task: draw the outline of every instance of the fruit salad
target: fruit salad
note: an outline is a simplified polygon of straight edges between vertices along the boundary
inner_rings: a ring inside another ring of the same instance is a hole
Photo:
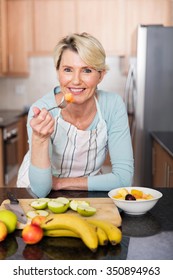
[[[126,190],[128,189],[123,188],[119,190],[118,190],[116,195],[113,196],[113,198],[123,200],[128,200],[132,201],[137,200],[146,200],[153,199],[153,196],[151,194],[147,194],[140,190],[136,189],[131,189],[131,191]]]

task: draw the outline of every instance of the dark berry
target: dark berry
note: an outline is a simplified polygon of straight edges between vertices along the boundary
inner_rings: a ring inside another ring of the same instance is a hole
[[[136,200],[136,199],[133,195],[129,194],[128,193],[125,197],[125,200]]]

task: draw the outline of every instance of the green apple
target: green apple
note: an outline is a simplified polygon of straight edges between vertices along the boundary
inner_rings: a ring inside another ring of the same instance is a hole
[[[37,216],[45,216],[45,217],[49,215],[49,212],[45,210],[30,210],[32,211],[28,211],[26,214],[27,217],[31,219],[32,219]]]
[[[89,202],[80,200],[71,200],[70,203],[70,207],[73,211],[77,211],[78,206],[80,205],[89,206],[90,205]]]
[[[63,213],[67,211],[69,207],[69,202],[65,203],[58,201],[58,199],[54,200],[52,200],[48,202],[48,208],[54,213]]]
[[[81,215],[87,217],[94,215],[96,212],[96,208],[89,206],[83,205],[79,205],[77,208],[77,212]]]
[[[5,224],[7,228],[8,233],[12,233],[16,228],[17,224],[17,218],[16,214],[9,210],[8,210],[2,209],[4,210],[0,210],[0,220],[5,223]]]
[[[31,207],[35,208],[33,209],[42,210],[47,208],[47,206],[48,202],[44,200],[40,199],[36,199],[38,200],[33,200],[35,201],[31,202],[31,205],[30,203]]]
[[[57,198],[50,200],[52,201],[59,202],[64,204],[68,204],[68,207],[70,203],[69,199],[68,199],[65,197],[57,197]]]
[[[37,200],[48,202],[50,201],[50,198],[46,198],[48,197],[44,198],[38,198]]]

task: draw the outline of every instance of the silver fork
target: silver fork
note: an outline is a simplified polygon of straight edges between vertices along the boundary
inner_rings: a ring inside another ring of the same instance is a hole
[[[63,109],[64,108],[67,106],[67,103],[64,97],[65,96],[63,96],[60,103],[58,103],[60,104],[51,108],[47,109],[47,111],[50,111],[57,108]],[[31,117],[36,117],[34,115]]]
[[[67,103],[64,97],[65,96],[63,96],[60,103],[58,103],[60,104],[51,108],[47,109],[47,111],[50,111],[57,108],[63,109],[64,108],[67,106]]]

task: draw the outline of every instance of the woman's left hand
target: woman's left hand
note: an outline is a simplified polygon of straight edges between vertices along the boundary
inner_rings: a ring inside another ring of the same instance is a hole
[[[74,178],[70,177],[66,178],[61,178],[53,176],[52,179],[52,189],[55,190],[86,190],[86,191],[88,190],[87,181],[87,177]]]

